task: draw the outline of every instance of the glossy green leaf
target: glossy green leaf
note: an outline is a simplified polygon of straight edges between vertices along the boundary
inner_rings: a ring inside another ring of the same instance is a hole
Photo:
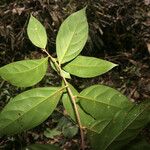
[[[62,99],[63,105],[68,115],[76,122],[76,116],[74,110],[74,108],[69,95],[67,94],[69,93],[64,93],[62,97]],[[95,121],[91,116],[84,112],[80,106],[78,104],[78,99],[76,99],[77,105],[78,110],[80,115],[81,120],[81,124],[86,127],[90,127],[91,124]],[[69,85],[69,86],[75,97],[76,96],[79,94],[77,90],[70,84]]]
[[[63,69],[71,74],[79,77],[88,78],[97,76],[105,73],[112,69],[113,67],[117,66],[117,65],[108,61],[92,57],[80,56],[79,56],[74,59],[74,60],[70,62],[66,65],[65,65]]]
[[[0,114],[0,135],[5,135],[16,134],[22,132],[22,131],[30,129],[38,125],[48,118],[55,108],[60,98],[64,88],[46,87],[44,88],[38,88],[29,90],[18,95],[11,100],[10,101],[4,108]]]
[[[90,132],[89,139],[90,137],[91,144],[94,150],[102,149],[105,150],[118,150],[122,149],[123,146],[127,144],[136,137],[144,126],[149,122],[150,122],[149,116],[150,112],[150,102],[148,102],[138,105],[133,105],[133,107],[129,110],[128,111],[126,110],[119,111],[109,124],[98,134],[93,132]]]
[[[47,44],[47,36],[46,31],[44,27],[36,18],[31,15],[28,25],[27,29],[27,33],[29,38],[34,45],[40,48],[46,49],[45,48]]]
[[[107,86],[101,85],[94,85],[85,89],[78,95],[79,99],[79,101],[83,109],[94,118],[97,120],[102,119],[100,120],[110,119],[111,121],[112,117],[119,111],[122,110],[129,110],[133,105],[126,97],[116,90]]]
[[[81,10],[74,13],[67,18],[61,25],[57,36],[56,43],[56,50],[58,58],[59,63],[62,64],[71,60],[77,56],[82,50],[87,40],[88,36],[88,25],[85,12],[86,10],[85,8]]]
[[[36,84],[40,81],[41,81],[44,76],[46,73],[47,68],[48,64],[48,58],[41,58],[43,59],[30,60],[26,60],[14,62],[4,66],[0,68],[0,76],[5,80],[9,82],[13,85],[20,87],[27,87],[32,86]]]
[[[34,145],[29,145],[29,146],[24,149],[26,150],[60,150],[60,148],[56,147],[58,146],[47,144],[32,144]]]

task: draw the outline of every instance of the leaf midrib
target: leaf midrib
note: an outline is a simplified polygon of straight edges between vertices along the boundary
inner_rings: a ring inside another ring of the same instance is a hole
[[[68,43],[67,48],[66,46],[66,51],[64,52],[64,56],[63,54],[61,61],[60,59],[60,65],[63,60],[65,56],[68,51],[70,44],[73,38],[78,25],[79,24],[76,25],[71,37],[69,42]],[[70,32],[69,26],[68,28]],[[68,26],[68,23],[67,25]]]

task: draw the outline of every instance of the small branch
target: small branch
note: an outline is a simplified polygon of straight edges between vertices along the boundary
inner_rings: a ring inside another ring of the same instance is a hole
[[[71,90],[65,77],[60,74],[62,78],[62,79],[64,82],[67,89],[69,95],[71,99],[71,101],[73,105],[76,116],[77,122],[80,130],[81,142],[81,149],[84,150],[85,150],[85,148],[84,135],[83,128],[81,122],[80,116],[77,106],[76,102],[76,98],[73,94]],[[55,58],[54,58],[44,49],[42,49],[48,56],[55,65],[56,69],[57,69],[58,73],[60,73],[62,69],[61,68],[59,64],[58,63]]]
[[[68,85],[68,84],[65,78],[62,76],[62,78],[64,82],[67,87],[67,89],[69,95],[73,104],[74,109],[76,116],[77,122],[80,130],[81,142],[81,146],[82,150],[86,149],[85,148],[84,135],[83,128],[81,123],[80,116],[76,103],[75,97],[72,92]]]

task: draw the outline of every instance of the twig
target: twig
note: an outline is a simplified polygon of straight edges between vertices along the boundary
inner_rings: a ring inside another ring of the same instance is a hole
[[[71,99],[71,101],[73,105],[77,121],[80,131],[81,141],[81,149],[84,150],[85,150],[85,148],[84,135],[83,128],[81,122],[80,116],[76,103],[76,98],[73,94],[71,90],[65,77],[60,73],[62,69],[61,68],[59,64],[57,63],[56,59],[51,56],[45,49],[42,49],[48,56],[55,65],[56,68],[59,74],[61,75],[62,79],[64,82],[66,86],[66,88]]]

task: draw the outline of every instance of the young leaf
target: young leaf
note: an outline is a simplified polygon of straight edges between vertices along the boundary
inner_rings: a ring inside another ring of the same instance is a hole
[[[92,57],[79,56],[74,59],[74,60],[70,62],[66,65],[65,65],[63,69],[71,74],[79,77],[88,78],[97,76],[105,73],[112,69],[113,67],[117,66],[117,65],[108,61]]]
[[[48,116],[52,113],[56,106],[60,98],[64,88],[44,87],[46,88],[38,88],[30,90],[29,90],[18,95],[11,100],[2,111],[0,114],[0,135],[5,135],[16,134],[22,132],[22,131],[30,129],[38,125],[48,118]]]
[[[69,73],[63,70],[61,70],[61,75],[68,79],[71,79],[71,77]]]
[[[40,48],[46,49],[45,48],[47,44],[47,36],[46,31],[44,27],[36,18],[31,15],[28,25],[27,29],[27,33],[29,38],[34,45]]]
[[[48,62],[48,58],[41,58],[43,59],[30,60],[26,60],[14,62],[4,66],[0,68],[0,76],[5,80],[9,82],[13,85],[20,87],[27,87],[32,86],[38,83],[38,82],[42,80],[42,79],[46,73]]]
[[[50,61],[50,64],[53,70],[57,72],[57,69],[52,61]]]
[[[109,119],[111,120],[116,113],[121,110],[130,110],[133,106],[133,105],[126,97],[116,90],[107,86],[101,85],[94,85],[85,89],[78,95],[79,99],[79,102],[83,109],[94,118],[97,120],[102,119]]]
[[[81,10],[77,12],[76,12],[71,15],[62,23],[58,32],[58,34],[56,40],[56,50],[58,58],[59,63],[62,64],[71,60],[77,56],[82,50],[87,40],[88,36],[88,25],[85,12],[86,9],[85,8]]]
[[[118,113],[112,120],[99,134],[92,132],[91,131],[89,136],[91,143],[94,150],[100,149],[107,150],[118,150],[122,149],[122,147],[128,143],[136,137],[144,126],[149,122],[150,122],[149,116],[150,110],[150,102],[147,102],[139,105],[135,105],[129,110],[123,110],[119,112]]]
[[[28,146],[24,149],[27,150],[60,150],[60,148],[56,147],[58,146],[47,144],[33,144]]]

